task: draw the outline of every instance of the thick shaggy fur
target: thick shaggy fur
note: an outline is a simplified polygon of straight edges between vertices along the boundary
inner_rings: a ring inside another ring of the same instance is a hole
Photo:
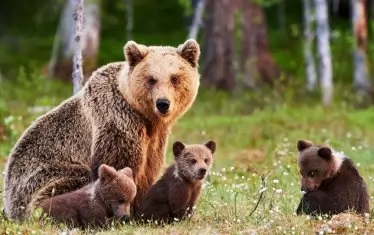
[[[176,162],[168,167],[161,179],[154,184],[145,195],[145,197],[141,200],[139,209],[137,213],[137,217],[140,221],[147,222],[156,222],[160,224],[169,223],[173,221],[179,221],[191,213],[196,200],[200,194],[202,184],[205,178],[208,174],[212,165],[213,159],[213,154],[217,145],[212,140],[203,145],[189,145],[185,146],[182,142],[176,141],[173,146],[173,150]]]
[[[348,210],[352,210],[361,213],[369,213],[369,196],[366,184],[351,160],[341,154],[336,152],[327,146],[315,145],[308,141],[303,140],[299,140],[297,145],[299,150],[298,163],[302,177],[302,190],[306,191],[297,209],[297,214],[305,213],[308,214],[338,214]]]
[[[135,182],[137,186],[137,195],[134,201],[135,210],[139,199],[158,176],[163,165],[165,148],[170,129],[177,119],[188,110],[196,98],[199,86],[198,61],[200,53],[199,45],[193,40],[188,40],[177,48],[157,46],[144,46],[131,41],[125,45],[124,50],[127,61],[108,64],[95,71],[81,91],[38,119],[25,131],[12,150],[6,167],[4,203],[6,216],[15,219],[23,219],[43,199],[79,189],[98,177],[98,167],[105,163],[117,169],[129,167],[133,170]],[[167,100],[170,105],[162,114],[157,106],[158,100]]]
[[[131,169],[127,167],[121,170],[117,171],[113,168],[103,164],[98,169],[99,179],[92,183],[84,187],[69,193],[63,194],[45,199],[39,205],[45,213],[57,222],[61,222],[73,227],[87,228],[88,226],[97,227],[104,226],[109,219],[122,219],[130,217],[130,205],[136,194],[136,186],[133,180],[133,173]]]

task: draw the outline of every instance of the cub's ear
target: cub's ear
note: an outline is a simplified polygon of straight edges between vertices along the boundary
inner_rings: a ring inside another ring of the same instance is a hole
[[[147,54],[148,53],[148,49],[147,46],[140,44],[138,44],[134,41],[128,41],[124,47],[124,52],[126,60],[129,64],[130,67],[134,67],[136,65],[141,61],[142,61]]]
[[[198,62],[200,55],[200,47],[198,43],[193,39],[188,39],[182,44],[178,46],[177,50],[178,54],[188,62],[190,63],[190,64],[193,68],[197,68],[198,66]]]
[[[216,143],[215,142],[211,140],[212,141],[208,141],[205,145],[211,152],[213,154],[215,152],[216,148]]]
[[[117,172],[114,168],[109,166],[105,164],[101,164],[98,170],[99,178],[102,181],[109,181],[113,179],[117,176]]]
[[[332,152],[331,148],[327,147],[322,147],[318,150],[318,154],[317,152],[318,156],[319,156],[324,159],[328,161],[331,160],[332,156]]]
[[[300,152],[305,149],[310,147],[313,146],[313,143],[307,140],[298,140],[297,143],[297,148],[299,152]]]
[[[122,169],[121,168],[120,173],[122,173],[126,175],[132,179],[133,179],[133,172],[131,168],[127,167],[126,167]]]
[[[185,148],[186,147],[185,144],[184,144],[180,141],[176,141],[173,145],[173,153],[175,157],[178,157]]]

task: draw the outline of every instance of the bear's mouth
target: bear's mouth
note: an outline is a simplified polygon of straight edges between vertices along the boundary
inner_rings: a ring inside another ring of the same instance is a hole
[[[197,178],[199,180],[203,180],[205,178],[205,174],[203,175],[198,175]]]

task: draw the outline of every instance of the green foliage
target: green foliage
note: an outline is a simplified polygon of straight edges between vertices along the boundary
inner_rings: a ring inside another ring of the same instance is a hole
[[[178,3],[184,8],[186,16],[187,15],[193,14],[193,10],[195,9],[192,9],[191,0],[178,0]]]

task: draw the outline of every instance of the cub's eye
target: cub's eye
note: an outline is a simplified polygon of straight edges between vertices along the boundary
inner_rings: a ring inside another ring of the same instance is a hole
[[[315,171],[310,171],[308,175],[310,177],[314,177],[315,176],[317,172]]]
[[[155,78],[151,77],[149,77],[148,80],[148,84],[150,85],[154,85],[158,82],[157,81]]]
[[[171,83],[175,85],[178,84],[178,78],[176,76],[172,76],[171,79]]]
[[[125,200],[123,199],[119,200],[118,201],[119,204],[124,204],[125,202]]]
[[[208,159],[206,159],[208,158],[204,159],[204,161],[207,165],[208,162]]]
[[[197,162],[197,160],[195,159],[191,159],[191,163],[194,164],[198,163]]]

